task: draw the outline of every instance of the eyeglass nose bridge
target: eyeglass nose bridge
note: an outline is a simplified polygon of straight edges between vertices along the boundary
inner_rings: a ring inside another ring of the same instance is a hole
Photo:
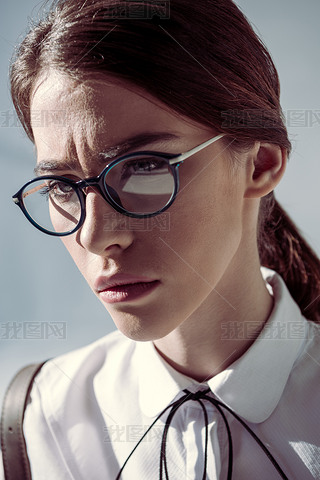
[[[106,187],[105,180],[105,175],[103,175],[104,172],[98,176],[78,181],[76,184],[77,188],[81,191],[85,198],[87,194],[86,189],[91,187],[95,187],[98,194],[100,194],[105,201],[115,210],[122,213],[126,212],[118,195],[116,191],[110,186]]]

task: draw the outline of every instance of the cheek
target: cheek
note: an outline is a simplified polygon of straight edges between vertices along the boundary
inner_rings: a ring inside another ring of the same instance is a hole
[[[235,253],[239,245],[242,235],[242,212],[243,198],[239,187],[228,182],[219,185],[216,181],[202,179],[201,185],[196,181],[185,187],[170,210],[170,231],[161,234],[170,247],[168,253],[176,265],[179,270],[190,270],[194,269],[199,275],[205,278],[210,277],[210,282],[215,280],[212,276],[213,270],[220,276]]]
[[[242,234],[242,225],[238,214],[233,211],[219,210],[220,211],[204,210],[200,213],[197,209],[190,208],[189,216],[181,216],[177,223],[172,217],[172,230],[165,235],[161,235],[166,244],[161,247],[167,247],[167,253],[180,271],[185,270],[193,270],[201,276],[207,277],[213,270],[222,272],[236,252],[241,240]]]
[[[218,240],[221,236],[223,241],[224,232],[230,233],[241,225],[242,218],[243,194],[241,182],[225,173],[220,175],[218,171],[214,176],[208,172],[204,172],[181,188],[180,192],[171,210],[171,221],[180,227],[176,230],[184,231],[182,237],[192,235],[196,232],[199,232],[198,241],[214,239]]]

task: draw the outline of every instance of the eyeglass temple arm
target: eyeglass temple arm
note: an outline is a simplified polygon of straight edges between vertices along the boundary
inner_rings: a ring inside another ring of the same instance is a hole
[[[195,147],[187,152],[183,153],[168,162],[172,165],[181,162],[194,154],[198,153],[200,151],[221,138],[227,134],[222,133],[224,134],[219,134],[218,136],[214,137],[203,143],[202,144]]]

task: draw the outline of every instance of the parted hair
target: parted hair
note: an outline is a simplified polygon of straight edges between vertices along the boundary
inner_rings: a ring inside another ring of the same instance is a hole
[[[37,78],[52,68],[80,81],[95,73],[104,74],[128,81],[144,89],[177,112],[219,132],[225,133],[234,140],[229,148],[234,153],[250,148],[256,140],[273,143],[290,153],[291,148],[280,104],[280,88],[278,75],[270,54],[238,7],[230,0],[170,0],[166,1],[58,0],[51,4],[48,11],[38,23],[33,25],[14,55],[10,73],[12,97],[17,113],[28,136],[33,141],[30,114],[30,100]],[[305,317],[320,323],[320,261],[272,192],[261,199],[257,232],[257,239],[261,265],[274,269],[281,275]]]

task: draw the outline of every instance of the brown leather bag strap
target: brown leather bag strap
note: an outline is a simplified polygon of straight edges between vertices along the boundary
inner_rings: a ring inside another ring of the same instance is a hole
[[[11,382],[6,392],[3,403],[1,419],[1,446],[4,470],[5,480],[32,480],[31,473],[23,431],[23,419],[28,397],[32,387],[33,380],[45,362],[26,366],[17,373]]]

